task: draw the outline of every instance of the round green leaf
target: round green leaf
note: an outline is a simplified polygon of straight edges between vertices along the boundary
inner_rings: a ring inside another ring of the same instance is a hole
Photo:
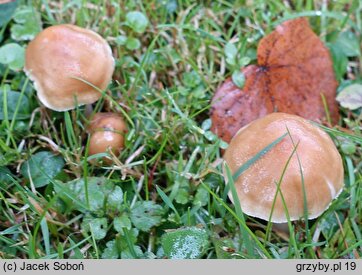
[[[336,43],[346,56],[350,57],[354,57],[359,55],[360,53],[360,44],[358,38],[354,33],[349,31],[344,31],[346,32],[341,32],[338,37]]]
[[[143,231],[148,232],[152,227],[157,225],[161,223],[161,219],[163,214],[163,209],[160,205],[156,204],[152,201],[145,201],[141,202],[137,202],[132,209],[130,218],[131,218],[132,223],[139,229]]]
[[[113,191],[109,194],[107,201],[107,207],[113,210],[119,210],[121,207],[123,200],[123,193],[122,189],[118,186],[116,186]]]
[[[180,204],[186,204],[188,201],[190,196],[189,195],[188,191],[182,188],[177,192],[177,194],[175,198],[176,202]]]
[[[15,43],[10,43],[5,45],[0,48],[0,63],[5,64],[3,65],[8,65],[10,69],[14,70],[18,70],[22,68],[24,65],[25,49],[19,45]]]
[[[127,38],[126,44],[126,48],[130,50],[135,50],[140,48],[141,45],[140,41],[136,38],[131,37]]]
[[[36,188],[41,187],[46,185],[57,176],[64,166],[64,162],[63,158],[52,153],[47,151],[43,151],[35,154],[30,157],[21,167],[21,173],[26,179],[31,179],[33,183]]]
[[[333,62],[333,66],[336,76],[337,79],[342,79],[345,74],[347,70],[348,60],[347,56],[345,55],[343,51],[337,43],[330,43],[326,45],[329,47]]]
[[[11,18],[16,9],[16,8],[18,4],[18,0],[14,1],[12,1],[5,3],[0,3],[0,27],[1,27],[7,23]]]
[[[119,258],[119,254],[117,246],[116,240],[113,240],[106,243],[106,247],[103,252],[102,255],[102,259],[117,259]]]
[[[356,145],[352,142],[347,141],[343,143],[342,142],[341,148],[343,153],[349,155],[354,154],[356,151]]]
[[[82,229],[91,234],[93,234],[95,240],[100,240],[104,238],[105,238],[107,231],[107,219],[105,218],[95,218],[89,217],[84,219],[82,225]]]
[[[210,118],[207,119],[202,122],[201,128],[205,131],[209,130],[210,128],[211,130],[212,122]]]
[[[201,83],[201,78],[197,72],[193,70],[191,72],[187,72],[183,73],[182,77],[182,81],[185,86],[188,87],[193,88],[197,86]]]
[[[169,231],[163,235],[161,240],[162,246],[167,257],[171,259],[193,259],[200,258],[203,254],[208,246],[208,235],[206,230],[195,227],[188,228],[183,228],[172,231]]]
[[[127,215],[125,214],[124,214],[119,217],[115,217],[113,221],[114,229],[118,232],[123,232],[123,228],[125,228],[129,230],[131,229],[131,222]]]
[[[209,200],[209,193],[204,187],[200,186],[197,191],[194,199],[193,202],[194,205],[204,206],[207,205],[207,204]]]
[[[25,95],[21,96],[21,93],[17,92],[11,91],[9,86],[7,85],[2,86],[4,87],[0,87],[0,120],[5,119],[4,100],[6,97],[7,119],[10,120],[14,120],[12,119],[19,120],[29,118],[31,115],[31,110],[29,100]],[[14,117],[17,106],[19,106],[15,117]]]
[[[16,11],[13,17],[14,21],[18,24],[14,24],[11,28],[11,37],[15,40],[32,40],[41,30],[41,22],[39,13],[35,9],[30,6],[20,6]]]
[[[224,52],[226,58],[226,62],[230,65],[235,65],[236,63],[237,49],[235,45],[231,43],[228,43],[225,45]]]
[[[4,183],[6,184],[11,182],[11,177],[13,177],[13,175],[10,170],[6,167],[0,166],[0,183]]]
[[[127,37],[122,35],[118,36],[115,38],[115,40],[116,44],[119,45],[125,45],[127,41]]]
[[[118,198],[119,198],[120,188],[116,190],[114,197],[109,196],[114,192],[114,184],[110,181],[103,177],[87,177],[87,185],[85,184],[84,178],[74,180],[70,181],[65,184],[59,183],[61,184],[56,183],[54,187],[55,191],[60,197],[63,201],[69,201],[70,198],[73,201],[69,208],[75,209],[82,212],[92,211],[93,212],[102,212],[103,210],[105,201],[108,195],[109,202],[108,200],[109,205],[114,207],[119,205]],[[87,199],[87,192],[88,194],[89,205],[88,206]],[[86,191],[86,185],[88,188]]]
[[[234,71],[232,75],[232,80],[235,85],[240,88],[244,88],[243,87],[245,83],[245,78],[244,74],[240,71]]]
[[[251,58],[247,56],[243,56],[245,57],[241,57],[239,60],[239,66],[242,67],[246,66],[247,65],[251,62]]]
[[[127,13],[126,18],[126,24],[136,32],[139,33],[143,33],[147,27],[148,25],[148,20],[146,16],[142,13],[137,11],[135,11]]]

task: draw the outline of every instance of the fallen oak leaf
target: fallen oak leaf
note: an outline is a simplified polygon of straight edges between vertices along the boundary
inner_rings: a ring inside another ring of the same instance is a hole
[[[254,120],[276,111],[293,114],[318,122],[322,122],[326,120],[325,110],[322,99],[322,95],[325,97],[332,122],[337,122],[339,117],[337,104],[335,99],[336,95],[337,82],[334,74],[332,61],[327,48],[310,27],[308,22],[304,17],[284,22],[271,33],[260,41],[257,52],[258,65],[249,65],[241,70],[245,77],[245,85],[241,90],[233,82],[231,78],[227,79],[217,90],[212,100],[211,107],[212,131],[225,141],[229,142],[239,129]]]

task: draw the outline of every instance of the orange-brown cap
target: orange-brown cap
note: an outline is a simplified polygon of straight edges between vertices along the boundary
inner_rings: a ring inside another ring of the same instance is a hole
[[[124,146],[124,136],[127,131],[127,126],[122,117],[117,114],[108,112],[110,113],[98,113],[93,116],[88,127],[88,132],[92,135],[90,136],[89,151],[89,155],[93,155],[99,153],[104,153],[110,150],[117,155],[121,152],[120,151]]]
[[[85,82],[88,82],[101,90],[105,89],[111,80],[115,65],[110,46],[101,36],[94,32],[74,25],[66,24],[48,27],[36,36],[34,40],[30,42],[26,50],[24,70],[31,80],[34,81],[34,86],[37,91],[40,101],[47,107],[53,110],[60,111],[64,111],[75,108],[78,105],[90,104],[100,99],[101,93]]]
[[[268,220],[272,210],[274,198],[276,198],[271,221],[277,223],[287,222],[286,212],[280,195],[277,191],[277,186],[289,158],[294,150],[293,141],[297,147],[296,151],[299,157],[303,174],[308,214],[309,219],[315,218],[322,214],[329,206],[332,200],[338,196],[342,190],[344,171],[341,157],[332,140],[326,133],[306,120],[298,116],[282,113],[273,113],[256,120],[241,129],[233,138],[223,157],[233,174],[246,162],[267,146],[289,131],[291,136],[287,135],[279,143],[254,163],[235,180],[235,186],[240,202],[242,210],[248,215]],[[304,216],[303,189],[302,179],[297,155],[294,153],[282,179],[280,187],[291,220],[298,220]],[[230,192],[229,198],[233,200]]]

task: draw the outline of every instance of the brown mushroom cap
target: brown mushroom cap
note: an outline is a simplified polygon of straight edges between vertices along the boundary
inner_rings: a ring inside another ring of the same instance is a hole
[[[102,90],[105,89],[111,80],[114,69],[114,61],[110,47],[106,41],[99,35],[93,31],[81,28],[77,26],[67,24],[65,25],[58,25],[47,28],[37,35],[34,40],[30,42],[26,50],[24,70],[32,81],[34,81],[34,86],[37,91],[40,101],[48,108],[58,111],[64,111],[75,108],[78,105],[90,104],[100,99],[101,93],[82,80],[88,82]]]
[[[112,129],[121,132],[125,132],[126,130],[126,125],[122,117],[119,115],[115,113],[109,112],[100,112],[95,114],[94,114],[90,121],[88,128],[87,128],[90,133],[92,133],[98,130],[105,131],[103,130]]]
[[[98,113],[93,116],[90,122],[88,129],[91,135],[90,137],[89,150],[89,155],[93,155],[99,153],[104,153],[111,149],[114,154],[119,155],[120,151],[124,146],[124,135],[127,131],[127,126],[122,117],[117,114],[113,113]]]
[[[95,155],[93,154],[104,153],[108,151],[106,150],[113,150],[111,151],[117,155],[118,155],[120,151],[124,146],[124,137],[121,135],[112,131],[102,131],[93,133],[91,136],[89,146],[89,155]]]
[[[315,218],[322,214],[329,206],[332,200],[338,196],[342,190],[344,171],[341,157],[332,140],[326,133],[306,120],[298,116],[282,113],[273,113],[254,121],[242,128],[233,138],[223,157],[233,174],[246,162],[267,146],[287,132],[288,128],[294,143],[298,144],[297,151],[302,167],[308,214],[309,219]],[[242,210],[248,215],[268,220],[272,209],[273,201],[276,195],[275,204],[271,221],[277,223],[287,222],[284,206],[280,194],[276,196],[277,186],[287,162],[293,151],[294,147],[291,139],[288,134],[275,146],[240,175],[235,181],[235,186],[240,202]],[[280,189],[283,195],[289,215],[291,220],[297,220],[304,216],[303,190],[301,174],[297,156],[295,153],[291,159],[280,185]],[[231,192],[228,197],[232,200]]]

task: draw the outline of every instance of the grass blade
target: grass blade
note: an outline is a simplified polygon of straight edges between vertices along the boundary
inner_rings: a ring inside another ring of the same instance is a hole
[[[234,173],[233,178],[234,181],[245,171],[259,159],[267,153],[275,146],[281,142],[287,134],[287,132],[280,137],[275,140],[260,151],[256,154],[244,164]]]
[[[250,229],[246,224],[230,207],[216,194],[211,190],[209,186],[203,182],[201,182],[201,183],[206,190],[226,209],[237,221],[249,235],[255,242],[260,250],[263,252],[265,257],[270,259],[272,258],[270,254],[267,250],[262,244],[256,236]]]
[[[158,193],[167,206],[173,210],[179,219],[180,219],[180,217],[178,212],[172,202],[166,194],[156,185],[156,189]]]
[[[49,255],[50,253],[50,244],[49,231],[47,223],[45,218],[43,217],[40,223],[44,243],[46,255]]]
[[[238,216],[242,220],[244,224],[246,224],[243,212],[242,211],[240,201],[238,196],[237,193],[232,175],[230,170],[226,163],[224,165],[224,169],[225,169],[228,181],[228,185],[230,189],[232,196],[235,208],[235,211]],[[249,255],[252,257],[256,256],[255,255],[254,250],[252,246],[249,238],[248,233],[241,225],[239,225],[240,229],[241,234],[242,232],[243,239]]]

